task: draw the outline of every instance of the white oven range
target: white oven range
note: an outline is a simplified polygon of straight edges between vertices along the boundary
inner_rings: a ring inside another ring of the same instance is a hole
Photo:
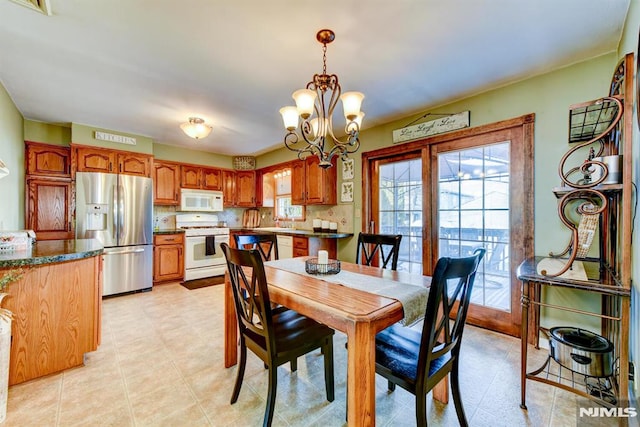
[[[220,246],[221,242],[229,244],[229,228],[219,226],[218,217],[214,214],[205,214],[188,213],[176,215],[176,226],[185,230],[185,269],[184,280],[187,281],[222,275],[226,272],[226,261]]]

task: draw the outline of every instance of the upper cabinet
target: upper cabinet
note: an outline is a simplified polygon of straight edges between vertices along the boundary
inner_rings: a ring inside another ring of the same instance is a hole
[[[159,205],[166,205],[177,206],[179,203],[180,177],[181,171],[181,166],[175,163],[159,161],[155,161],[153,166],[154,198],[154,204]]]
[[[33,176],[45,176],[70,177],[71,168],[70,165],[70,149],[66,147],[27,141],[25,142],[26,152],[25,160],[26,162],[26,174]]]
[[[144,154],[124,152],[119,152],[117,156],[118,169],[118,173],[129,175],[134,175],[138,176],[151,177],[151,156]]]
[[[219,191],[222,190],[222,172],[220,169],[206,168],[202,168],[202,180],[201,184],[203,189],[211,190],[215,190]]]
[[[152,156],[146,154],[84,146],[74,146],[72,156],[75,157],[75,172],[82,172],[122,173],[122,174],[151,177],[151,162]]]
[[[223,193],[223,197],[224,207],[231,207],[235,206],[236,200],[236,172],[232,170],[222,170]]]
[[[319,167],[319,159],[315,156],[311,156],[303,161],[295,161],[291,163],[292,177],[292,204],[297,205],[335,205],[337,202],[337,175],[336,158],[332,159],[333,166],[329,168],[323,168]]]
[[[244,171],[226,170],[222,169],[222,175],[223,193],[224,207],[257,207],[258,201],[256,186],[256,171]]]
[[[256,190],[256,171],[236,171],[236,206],[241,207],[255,207],[257,203]]]
[[[182,164],[181,167],[181,187],[184,188],[197,189],[216,190],[218,191],[222,190],[222,170],[213,168],[208,168],[191,165]]]
[[[93,147],[79,147],[74,147],[76,172],[92,172],[115,173],[116,171],[115,165],[116,161],[116,152],[111,150],[101,149]]]
[[[74,187],[71,178],[71,153],[68,147],[31,142],[27,141],[25,145],[25,169],[26,173],[25,198],[25,228],[34,230],[38,240],[64,239],[72,239],[74,234],[72,226],[73,204],[73,193]]]

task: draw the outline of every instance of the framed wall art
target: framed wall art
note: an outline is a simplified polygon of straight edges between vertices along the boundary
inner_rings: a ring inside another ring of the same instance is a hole
[[[341,186],[341,197],[340,199],[342,203],[349,203],[353,202],[354,184],[353,182],[343,182]]]
[[[354,159],[348,159],[342,161],[342,179],[345,180],[352,180],[354,177]]]

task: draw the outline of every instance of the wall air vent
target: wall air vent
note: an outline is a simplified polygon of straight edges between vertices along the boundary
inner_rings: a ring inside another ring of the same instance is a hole
[[[16,3],[49,16],[52,15],[51,7],[49,0],[9,0]]]

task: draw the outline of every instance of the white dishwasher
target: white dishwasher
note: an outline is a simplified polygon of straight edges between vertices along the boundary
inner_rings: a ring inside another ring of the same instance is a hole
[[[291,236],[277,234],[277,240],[279,259],[292,258],[293,256],[293,237]]]

